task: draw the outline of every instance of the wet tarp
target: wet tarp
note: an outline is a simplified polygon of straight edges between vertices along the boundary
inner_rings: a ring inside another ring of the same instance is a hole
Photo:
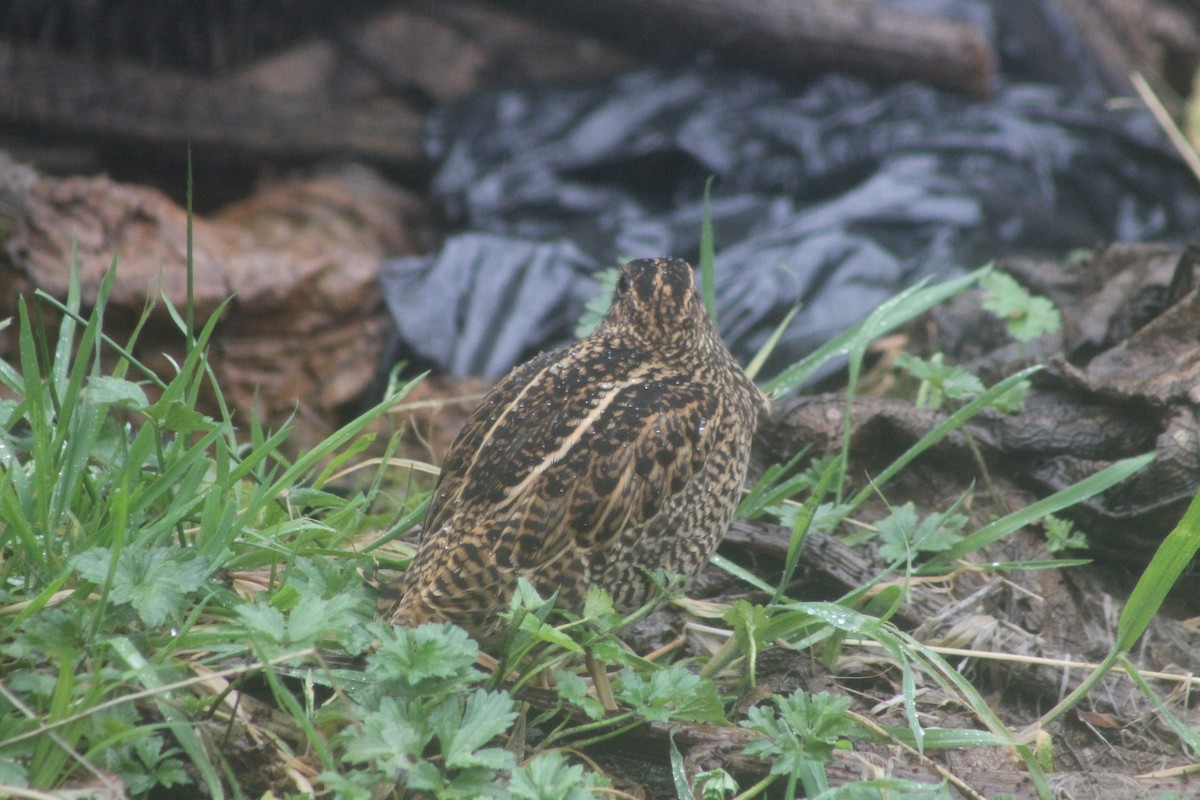
[[[1006,254],[1062,256],[1069,250],[1114,241],[1183,241],[1199,228],[1200,192],[1146,111],[1105,105],[1106,90],[1085,64],[1069,70],[1061,64],[1079,56],[1067,49],[1039,66],[1011,58],[991,100],[978,102],[911,83],[881,86],[833,73],[793,87],[751,72],[726,69],[707,62],[642,69],[592,86],[520,88],[483,94],[434,114],[425,146],[437,167],[433,190],[445,206],[450,233],[436,254],[386,262],[381,277],[399,335],[398,355],[462,375],[497,375],[531,354],[569,339],[584,302],[596,294],[595,272],[635,256],[674,255],[694,260],[698,252],[705,181],[713,175],[711,206],[717,247],[718,325],[736,355],[748,360],[797,300],[804,308],[781,341],[767,370],[792,362],[921,277],[949,275]],[[1018,32],[992,19],[1001,55]]]

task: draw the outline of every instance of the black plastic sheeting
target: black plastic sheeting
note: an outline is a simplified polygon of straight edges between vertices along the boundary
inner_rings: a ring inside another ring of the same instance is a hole
[[[699,62],[681,67],[643,69],[590,87],[517,89],[484,94],[436,113],[427,130],[427,150],[437,166],[434,188],[454,231],[435,255],[387,261],[381,276],[400,339],[397,355],[461,375],[497,375],[536,352],[568,340],[585,302],[599,291],[592,273],[630,258],[665,255],[697,259],[705,180],[715,175],[711,206],[716,231],[718,324],[735,355],[749,359],[798,299],[804,307],[781,341],[765,373],[791,363],[923,276],[946,276],[1013,253],[1061,256],[1071,249],[1113,241],[1186,240],[1200,222],[1200,192],[1146,111],[1105,107],[1105,90],[1086,65],[1069,70],[1049,61],[1041,72],[1062,75],[1059,84],[1002,78],[991,101],[978,102],[913,83],[881,86],[833,73],[792,88],[760,75]],[[1037,76],[1025,61],[1006,56],[1006,75]],[[1014,40],[996,34],[1002,55]]]

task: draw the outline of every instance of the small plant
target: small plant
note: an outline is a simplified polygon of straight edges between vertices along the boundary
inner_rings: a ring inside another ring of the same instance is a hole
[[[607,789],[607,781],[594,773],[585,773],[582,766],[569,764],[564,756],[555,750],[536,756],[514,769],[510,777],[508,789],[514,800],[581,800],[589,800],[601,794],[598,790]]]
[[[371,630],[381,644],[368,658],[366,674],[370,680],[349,688],[351,722],[339,735],[343,761],[363,769],[326,775],[327,783],[350,795],[370,797],[373,787],[393,784],[438,798],[468,798],[492,793],[499,775],[515,768],[513,753],[489,743],[508,731],[517,716],[515,704],[507,692],[471,688],[486,676],[473,668],[478,646],[460,629],[448,625],[428,624],[411,629],[372,624]]]
[[[978,377],[961,367],[944,364],[944,354],[935,353],[928,360],[906,353],[900,353],[895,360],[896,366],[908,372],[920,382],[914,404],[919,408],[941,409],[947,406],[958,407],[963,403],[975,399],[985,392],[984,384]],[[1031,386],[1029,380],[1022,380],[1003,392],[992,397],[988,406],[1004,413],[1017,413],[1023,409],[1025,398]]]
[[[738,791],[739,785],[726,770],[718,768],[699,773],[695,776],[696,800],[724,800],[735,795]]]
[[[1019,343],[1026,343],[1048,333],[1061,329],[1061,315],[1048,298],[1032,295],[1013,278],[1002,272],[990,271],[980,279],[980,285],[986,294],[982,306],[1004,321],[1010,335]]]
[[[927,360],[902,351],[895,359],[896,366],[909,372],[920,384],[915,403],[918,408],[940,409],[946,401],[969,400],[983,392],[984,386],[980,379],[961,367],[945,364],[943,354],[935,353]]]
[[[1022,345],[1039,337],[1061,329],[1061,315],[1047,298],[1032,295],[1009,275],[988,269],[978,273],[978,283],[984,294],[982,307],[1002,319],[1010,336]],[[896,359],[896,366],[908,372],[920,382],[915,403],[918,408],[940,409],[947,405],[969,401],[983,393],[985,388],[979,378],[960,366],[946,364],[943,353],[934,353],[927,359],[901,352]],[[1030,387],[1029,381],[1022,381],[991,401],[990,406],[1006,413],[1017,413],[1023,406],[1024,398]]]
[[[1071,521],[1049,514],[1043,521],[1048,550],[1052,553],[1057,554],[1069,550],[1086,548],[1088,543],[1086,534],[1075,529]]]
[[[921,520],[912,501],[892,510],[890,515],[877,523],[877,533],[880,543],[878,555],[887,562],[901,562],[912,561],[918,554],[943,552],[961,540],[963,531],[968,521],[964,515],[955,513],[953,508],[944,512],[929,515]]]
[[[772,765],[771,774],[787,776],[787,784],[784,797],[795,798],[798,784],[803,787],[805,797],[815,796],[829,789],[824,769],[835,749],[849,750],[851,746],[848,737],[857,731],[847,712],[850,706],[850,697],[822,692],[813,696],[798,690],[789,696],[774,695],[771,699],[772,707],[752,707],[741,726],[762,735],[745,747],[746,753],[759,756]]]

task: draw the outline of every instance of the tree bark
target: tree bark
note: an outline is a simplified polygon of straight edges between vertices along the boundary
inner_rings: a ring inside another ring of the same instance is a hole
[[[97,62],[56,55],[43,49],[0,43],[0,119],[29,128],[123,137],[164,145],[229,148],[245,154],[273,157],[308,158],[336,155],[359,157],[378,163],[407,166],[419,161],[422,117],[401,107],[378,109],[346,104],[331,104],[309,95],[284,95],[226,80],[197,77],[119,62]]]
[[[789,76],[824,69],[844,70],[883,80],[914,80],[984,98],[991,90],[995,67],[990,45],[979,31],[967,23],[906,13],[863,0],[605,0],[563,0],[554,4],[511,0],[533,14],[555,14],[607,28],[610,35],[626,40],[639,37],[647,44],[646,30],[667,47],[681,37],[692,45],[713,50],[719,54],[760,65]]]

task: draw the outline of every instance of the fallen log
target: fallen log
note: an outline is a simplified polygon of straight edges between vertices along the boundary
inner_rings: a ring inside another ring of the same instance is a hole
[[[304,159],[331,156],[355,157],[381,164],[407,166],[419,161],[422,116],[399,106],[380,109],[351,103],[330,103],[315,95],[274,93],[226,79],[205,78],[117,61],[99,62],[55,54],[44,49],[0,42],[0,83],[3,87],[0,120],[27,128],[130,138],[165,146],[222,148],[250,155]]]
[[[699,4],[688,0],[567,0],[553,4],[510,1],[530,13],[549,14],[608,29],[610,34],[625,42],[632,36],[659,38],[665,43],[680,41],[794,77],[796,72],[809,73],[822,69],[843,70],[883,80],[913,80],[983,98],[990,93],[996,64],[989,43],[975,27],[962,22],[907,13],[864,0],[710,0]]]

